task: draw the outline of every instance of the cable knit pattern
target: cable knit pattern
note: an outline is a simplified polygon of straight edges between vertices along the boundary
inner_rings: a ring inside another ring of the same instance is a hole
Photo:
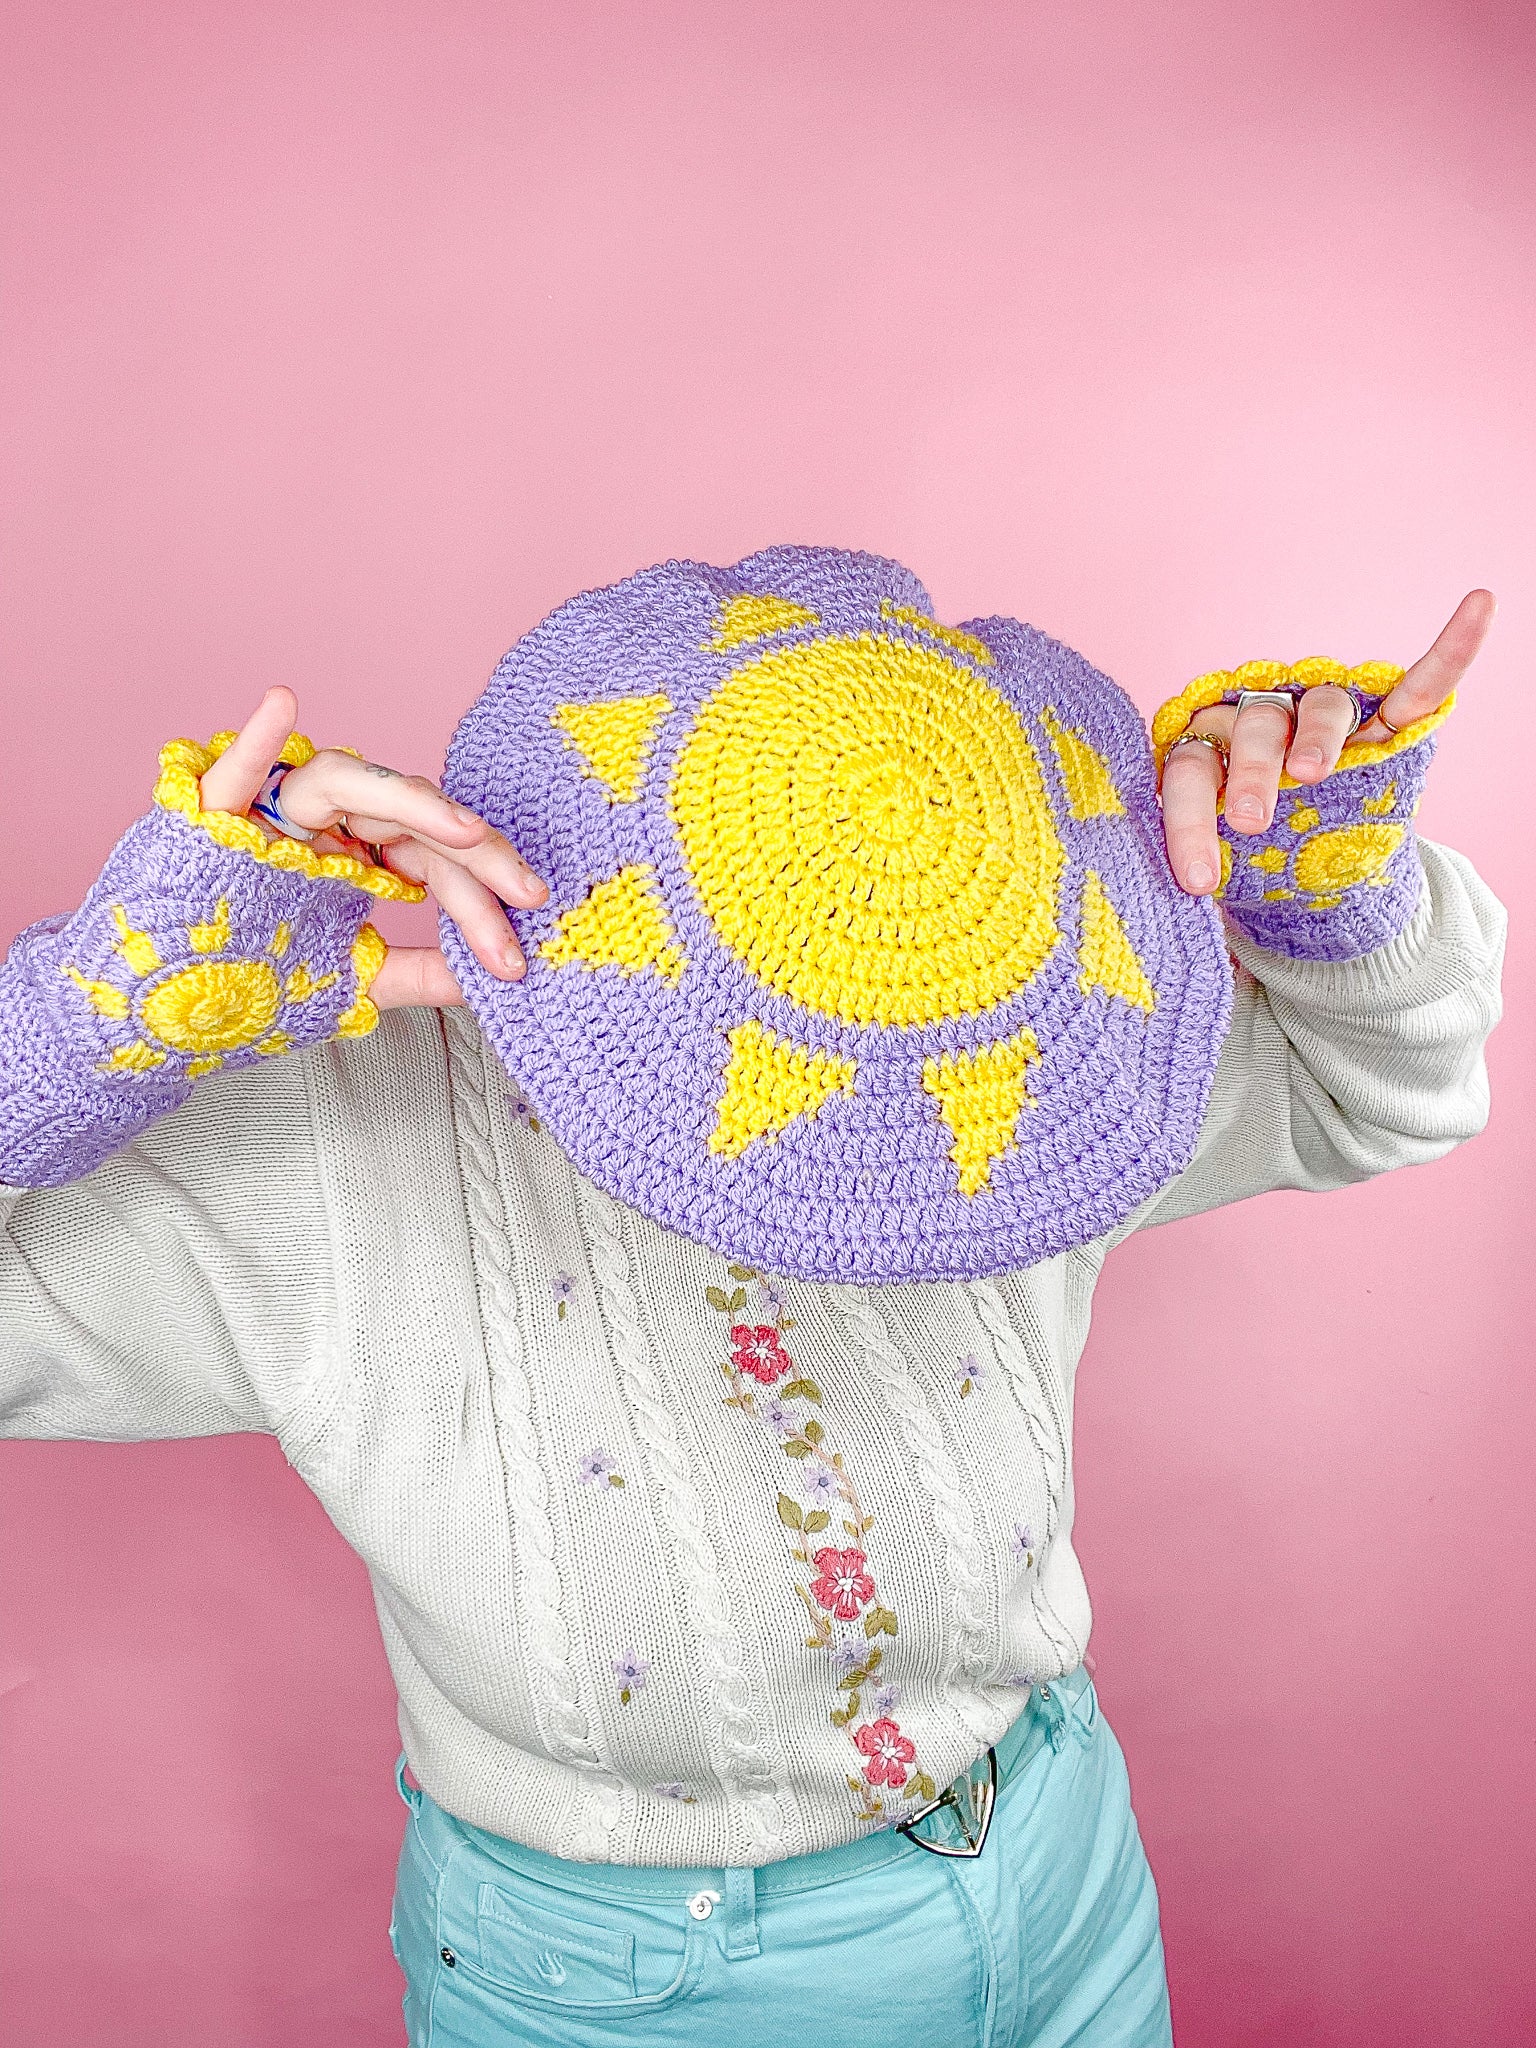
[[[799,1828],[793,1800],[766,1757],[746,1682],[741,1646],[717,1556],[706,1531],[703,1510],[673,1415],[669,1411],[655,1370],[630,1279],[618,1213],[611,1199],[585,1181],[581,1189],[583,1218],[606,1313],[605,1318],[650,1463],[661,1490],[667,1522],[681,1564],[688,1605],[709,1685],[721,1782],[745,1804],[754,1835],[755,1861],[772,1861],[786,1854],[785,1839]]]
[[[851,1840],[971,1763],[1040,1682],[1077,1666],[1091,1626],[1087,1592],[1071,1549],[1070,1392],[1087,1321],[1088,1276],[1108,1242],[968,1288],[942,1281],[828,1290],[735,1266],[585,1184],[465,1012],[391,1011],[373,1034],[214,1074],[85,1182],[0,1194],[0,1429],[10,1435],[117,1438],[270,1429],[368,1566],[400,1695],[402,1736],[416,1778],[452,1814],[561,1857],[705,1868],[772,1860]],[[1464,861],[1424,846],[1425,900],[1404,933],[1359,961],[1319,966],[1232,941],[1246,963],[1195,1159],[1133,1222],[1188,1215],[1271,1188],[1324,1189],[1440,1155],[1482,1126],[1488,1106],[1480,1043],[1496,1017],[1502,915]],[[601,759],[623,782],[622,731]]]
[[[944,1543],[948,1579],[953,1591],[955,1630],[950,1669],[943,1678],[950,1701],[984,1745],[995,1741],[1010,1720],[984,1699],[979,1687],[988,1676],[995,1676],[986,1568],[973,1513],[954,1462],[946,1448],[935,1416],[866,1288],[835,1286],[828,1290],[899,1424],[921,1480],[933,1502],[936,1526]]]
[[[506,1223],[491,1132],[484,1047],[472,1024],[460,1013],[449,1013],[447,1026],[467,1203],[476,1255],[494,1411],[505,1466],[507,1498],[522,1574],[529,1628],[525,1649],[541,1683],[534,1689],[542,1707],[539,1735],[551,1754],[589,1773],[589,1829],[570,1852],[585,1860],[604,1860],[608,1837],[620,1816],[620,1781],[603,1768],[573,1674],[553,1528],[547,1509],[549,1478],[533,1416],[533,1391],[525,1366],[517,1306],[513,1251]]]
[[[188,1097],[205,1074],[252,1064],[332,1037],[366,1033],[378,1019],[366,992],[384,957],[384,942],[365,920],[370,896],[349,881],[267,865],[202,833],[175,811],[157,808],[135,822],[117,843],[77,913],[36,923],[18,937],[0,973],[0,1181],[13,1186],[56,1186],[80,1178]]]

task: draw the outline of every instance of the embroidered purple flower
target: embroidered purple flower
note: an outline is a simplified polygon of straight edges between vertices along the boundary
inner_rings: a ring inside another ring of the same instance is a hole
[[[969,1396],[975,1386],[982,1382],[985,1376],[985,1370],[980,1360],[973,1354],[966,1354],[958,1360],[955,1368],[956,1376],[960,1383],[960,1393],[963,1398]]]
[[[1032,1689],[1036,1681],[1033,1674],[1013,1673],[1004,1682],[1011,1687],[1027,1691]]]
[[[900,1686],[888,1682],[875,1686],[870,1695],[870,1710],[877,1718],[891,1715],[901,1699]]]
[[[869,1641],[855,1637],[839,1639],[832,1647],[831,1658],[834,1671],[840,1679],[863,1667],[870,1652]]]
[[[558,1319],[564,1319],[568,1302],[574,1293],[577,1283],[573,1276],[563,1271],[552,1276],[551,1287],[556,1304],[556,1311]]]
[[[578,1465],[578,1478],[583,1485],[606,1485],[620,1489],[625,1483],[618,1470],[616,1460],[602,1448],[597,1447],[582,1456]]]
[[[1009,1541],[1009,1549],[1012,1555],[1020,1560],[1027,1566],[1033,1563],[1034,1540],[1031,1526],[1027,1523],[1016,1523],[1013,1534]]]
[[[654,1785],[653,1790],[657,1796],[683,1803],[696,1803],[696,1797],[681,1782],[670,1782]]]
[[[760,1278],[756,1284],[762,1311],[776,1321],[782,1317],[787,1305],[786,1294],[781,1284],[769,1278]]]
[[[807,1462],[801,1469],[800,1480],[803,1495],[813,1508],[821,1508],[830,1512],[840,1497],[841,1487],[837,1474],[828,1466]]]
[[[651,1667],[651,1660],[632,1648],[624,1651],[612,1661],[612,1670],[620,1685],[620,1703],[627,1705],[631,1702],[633,1695],[644,1687]]]
[[[799,1422],[792,1409],[776,1396],[769,1398],[759,1410],[761,1416],[775,1432],[782,1436],[788,1437],[798,1435]]]
[[[526,1127],[536,1133],[540,1131],[541,1125],[529,1102],[520,1092],[515,1091],[508,1097],[512,1112]]]

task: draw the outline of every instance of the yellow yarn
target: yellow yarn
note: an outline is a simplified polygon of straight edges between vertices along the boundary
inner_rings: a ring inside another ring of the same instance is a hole
[[[1360,807],[1363,814],[1370,817],[1381,817],[1389,815],[1395,806],[1397,798],[1397,785],[1394,780],[1378,797],[1362,800]]]
[[[1248,865],[1263,872],[1274,873],[1282,871],[1287,866],[1289,855],[1283,847],[1267,847],[1248,857]]]
[[[1218,899],[1224,896],[1230,882],[1232,867],[1232,852],[1227,842],[1223,839],[1219,844],[1219,857],[1220,871],[1218,884],[1213,894]]]
[[[1350,685],[1369,695],[1385,695],[1401,681],[1405,670],[1394,664],[1368,661],[1351,669],[1323,657],[1310,657],[1289,667],[1275,662],[1250,662],[1232,671],[1215,671],[1196,678],[1155,712],[1152,724],[1153,753],[1160,772],[1170,747],[1198,711],[1219,703],[1230,691],[1292,685],[1308,688],[1327,683]],[[1434,710],[1384,741],[1351,741],[1343,748],[1338,765],[1339,771],[1371,765],[1411,748],[1444,723],[1457,704],[1454,691]],[[1280,778],[1281,789],[1302,787],[1286,772]]]
[[[624,802],[634,801],[639,792],[645,762],[660,718],[671,708],[666,695],[654,694],[586,704],[566,704],[555,709],[550,721],[567,735],[586,762],[585,772],[603,783],[613,796]]]
[[[709,1149],[726,1157],[737,1157],[756,1138],[773,1139],[798,1116],[815,1115],[828,1096],[837,1091],[852,1093],[856,1062],[791,1044],[750,1019],[728,1032],[731,1050],[715,1127],[709,1139]]]
[[[308,1000],[315,994],[335,984],[340,976],[334,971],[317,978],[307,964],[302,962],[287,975],[284,990],[286,1000],[292,1003],[300,1003]]]
[[[797,603],[771,594],[741,594],[724,603],[716,615],[713,635],[705,645],[707,651],[724,652],[751,641],[800,627],[819,624],[819,614]]]
[[[989,1185],[992,1166],[1013,1144],[1018,1117],[1030,1099],[1027,1089],[1027,1063],[1040,1057],[1035,1036],[1026,1029],[1012,1038],[971,1053],[948,1054],[924,1061],[923,1086],[938,1102],[940,1114],[954,1137],[949,1157],[957,1167],[959,1192],[971,1197]]]
[[[146,997],[140,1008],[140,1019],[154,1037],[180,1051],[232,1050],[252,1043],[270,1028],[281,1006],[281,992],[275,972],[263,961],[238,960],[193,966],[169,977]]]
[[[339,854],[317,855],[307,843],[287,838],[269,839],[252,819],[221,811],[205,811],[201,805],[200,778],[233,741],[235,733],[217,733],[206,748],[186,739],[175,739],[159,751],[160,773],[153,793],[156,804],[177,811],[221,845],[247,853],[256,860],[315,879],[339,879],[386,900],[418,902],[425,900],[426,890],[385,869]],[[293,734],[278,757],[290,765],[303,765],[316,751],[304,735]]]
[[[857,1024],[923,1024],[982,1011],[1010,997],[1036,974],[1058,941],[1057,898],[1065,857],[1040,766],[1017,713],[989,683],[941,653],[904,640],[863,632],[762,653],[724,679],[698,713],[674,773],[668,800],[693,882],[723,944],[767,986],[811,1010]]]
[[[994,656],[986,644],[977,637],[928,617],[915,609],[887,599],[881,602],[882,617],[907,625],[967,656],[981,666],[994,666]]]
[[[111,984],[88,979],[74,966],[65,966],[61,971],[82,990],[98,1013],[109,1018],[120,1020],[127,1018],[129,1006],[127,995]]]
[[[647,864],[628,866],[610,879],[597,883],[583,902],[564,913],[557,923],[557,935],[541,947],[540,956],[555,966],[577,965],[593,969],[612,964],[628,975],[653,967],[664,979],[675,982],[683,972],[684,958],[676,946],[670,919],[654,884],[654,870]]]
[[[221,897],[211,920],[205,923],[187,925],[188,937],[194,950],[204,953],[218,952],[228,944],[230,933],[230,911],[227,899]]]
[[[1156,994],[1098,874],[1090,868],[1085,875],[1082,899],[1082,934],[1079,951],[1079,986],[1085,994],[1097,986],[1150,1014],[1156,1003]]]
[[[1405,836],[1403,824],[1358,824],[1319,833],[1304,844],[1296,856],[1294,874],[1298,886],[1308,894],[1325,893],[1337,900],[1337,892],[1355,884],[1376,880]]]
[[[224,1053],[215,1053],[202,1056],[190,1062],[186,1070],[187,1077],[193,1079],[199,1078],[222,1067],[224,1063]]]
[[[1041,721],[1050,736],[1062,776],[1072,817],[1081,823],[1093,818],[1125,814],[1125,806],[1115,786],[1107,763],[1082,734],[1062,726],[1052,707],[1044,707],[1041,713]]]
[[[1292,831],[1299,834],[1311,831],[1321,822],[1321,813],[1312,805],[1299,805],[1291,810],[1286,821]]]
[[[375,927],[365,922],[359,929],[350,949],[350,957],[355,979],[354,1001],[341,1014],[337,1023],[337,1035],[341,1037],[362,1036],[373,1030],[379,1021],[379,1012],[367,993],[384,962],[387,951],[386,943]]]
[[[292,934],[290,924],[285,920],[279,922],[274,931],[267,950],[273,955],[279,957],[285,954],[291,941]]]
[[[114,946],[135,974],[141,976],[154,971],[162,964],[160,955],[150,935],[134,929],[128,922],[123,906],[114,904],[112,913],[114,922],[120,935]]]
[[[99,1070],[113,1072],[145,1072],[164,1063],[166,1054],[142,1041],[135,1041],[117,1049],[107,1059],[97,1063]]]

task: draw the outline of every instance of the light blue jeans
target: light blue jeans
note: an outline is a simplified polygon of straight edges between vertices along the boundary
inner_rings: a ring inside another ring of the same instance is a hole
[[[1048,1710],[1034,1698],[997,1753],[1005,1775],[989,1840],[974,1861],[936,1858],[887,1830],[849,1847],[749,1870],[682,1870],[568,1863],[461,1824],[400,1778],[412,1815],[402,1853],[391,1936],[408,1984],[405,2011],[410,2048],[600,2048],[655,2048],[708,2043],[713,2048],[777,2048],[808,2039],[862,2048],[1171,2048],[1171,2033],[1155,1889],[1131,1809],[1124,1758],[1083,1673],[1062,1681]]]

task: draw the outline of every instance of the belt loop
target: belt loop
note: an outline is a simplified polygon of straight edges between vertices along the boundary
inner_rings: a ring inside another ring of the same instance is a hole
[[[755,1869],[748,1867],[732,1867],[725,1870],[726,1900],[726,1956],[732,1960],[758,1956],[760,1949],[756,1913]]]
[[[424,1795],[418,1787],[407,1784],[405,1774],[408,1767],[406,1756],[402,1753],[398,1759],[395,1775],[397,1788],[402,1799],[413,1814],[418,1812]]]

